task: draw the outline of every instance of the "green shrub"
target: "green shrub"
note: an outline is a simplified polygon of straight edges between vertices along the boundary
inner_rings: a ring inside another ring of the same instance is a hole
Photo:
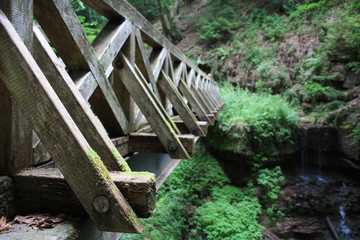
[[[262,239],[261,231],[264,229],[258,222],[261,212],[261,206],[258,200],[255,196],[254,188],[241,189],[230,185],[227,185],[222,188],[216,187],[213,188],[211,193],[212,201],[207,202],[196,209],[195,221],[197,222],[198,226],[206,235],[206,239],[212,240],[223,239],[244,239],[242,240],[251,239]]]
[[[324,102],[336,100],[341,100],[344,96],[342,91],[336,89],[330,86],[324,86],[321,84],[316,82],[310,81],[304,83],[302,91],[303,99],[304,101],[309,102],[315,103],[316,102]]]
[[[238,6],[238,0],[214,0],[207,6],[207,10],[205,14],[201,15],[198,22],[197,27],[197,32],[200,37],[206,41],[211,42],[228,37],[228,36],[232,31],[240,26],[238,10],[239,12],[240,8]]]
[[[229,84],[225,84],[220,89],[221,96],[226,105],[219,116],[218,121],[215,127],[209,129],[209,136],[206,141],[213,147],[220,150],[245,153],[249,157],[256,162],[260,163],[278,155],[283,144],[292,144],[295,136],[295,131],[297,128],[297,110],[289,105],[280,95],[271,95],[267,93],[260,93],[254,94],[246,90],[235,89]]]
[[[278,200],[280,192],[280,185],[284,179],[284,177],[279,166],[274,167],[276,168],[270,169],[267,168],[263,169],[259,169],[257,175],[257,183],[263,188],[262,197],[263,203],[265,207],[265,211],[267,216],[269,220],[273,220],[284,215],[278,208]]]
[[[217,187],[221,188],[230,182],[228,178],[222,170],[219,164],[210,154],[206,152],[203,146],[197,145],[197,149],[191,159],[182,160],[181,162],[166,181],[157,194],[157,210],[150,218],[141,220],[145,226],[145,230],[141,235],[133,234],[128,234],[122,239],[160,239],[175,240],[182,239],[189,230],[187,208],[192,205],[197,206],[203,203],[202,199],[209,195],[212,187]]]

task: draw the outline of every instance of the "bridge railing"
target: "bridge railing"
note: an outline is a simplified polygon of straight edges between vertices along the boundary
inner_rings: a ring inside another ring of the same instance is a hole
[[[47,0],[37,0],[30,4],[39,26],[32,24],[33,38],[32,44],[26,46],[5,13],[0,10],[0,79],[17,103],[36,134],[33,143],[35,153],[41,152],[43,157],[37,160],[36,165],[51,157],[63,175],[81,204],[100,230],[123,232],[142,232],[142,226],[131,206],[123,195],[127,190],[121,189],[122,194],[118,188],[121,182],[133,183],[129,180],[117,179],[120,183],[116,184],[114,173],[110,176],[109,171],[120,171],[149,184],[154,184],[152,176],[144,174],[130,174],[131,170],[122,156],[132,152],[166,152],[173,158],[190,158],[197,137],[206,136],[207,125],[212,125],[223,105],[218,93],[218,85],[207,76],[130,5],[126,1],[116,0],[83,0],[83,2],[107,18],[108,22],[94,41],[90,43],[69,1]],[[155,193],[145,199],[152,204],[146,211],[153,207]],[[26,174],[18,175],[18,179],[26,183]],[[25,12],[31,15],[32,11]]]

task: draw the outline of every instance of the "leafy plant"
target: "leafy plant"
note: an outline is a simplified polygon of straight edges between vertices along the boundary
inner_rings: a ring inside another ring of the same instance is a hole
[[[220,89],[221,96],[226,105],[218,118],[218,122],[214,128],[209,129],[209,136],[206,142],[216,149],[235,152],[244,154],[256,163],[260,163],[269,160],[273,157],[276,157],[283,145],[292,144],[297,126],[297,110],[289,105],[283,98],[277,95],[271,95],[267,93],[260,93],[254,94],[246,90],[235,89],[229,84],[224,84]]]
[[[264,204],[266,208],[265,212],[269,219],[272,220],[278,217],[281,217],[285,215],[278,209],[278,200],[280,192],[280,185],[284,178],[282,174],[281,169],[278,165],[272,169],[264,168],[266,169],[259,169],[257,175],[257,183],[263,188],[262,197]]]
[[[226,0],[213,0],[207,7],[207,13],[201,16],[197,25],[197,32],[200,37],[206,41],[211,42],[217,40],[226,38],[235,29],[239,27],[240,23],[238,20],[238,16],[237,11],[240,10],[236,0],[224,1]]]

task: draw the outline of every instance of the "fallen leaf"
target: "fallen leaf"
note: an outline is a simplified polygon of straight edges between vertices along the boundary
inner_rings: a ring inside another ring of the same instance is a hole
[[[8,223],[8,219],[4,216],[0,218],[0,232],[6,231],[11,228],[12,224],[11,226],[11,223]]]
[[[0,232],[6,231],[11,228],[12,225],[9,223],[7,224],[6,224],[2,226],[0,226]]]
[[[18,215],[14,218],[13,222],[16,222],[20,224],[26,224],[26,225],[31,227],[35,230],[38,230],[42,228],[54,228],[57,224],[62,222],[66,220],[67,219],[65,215],[64,214],[60,214],[55,217],[54,217],[49,214],[30,214],[32,215],[24,216]]]

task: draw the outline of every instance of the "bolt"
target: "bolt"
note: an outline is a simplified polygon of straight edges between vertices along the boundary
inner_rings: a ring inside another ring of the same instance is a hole
[[[110,206],[109,200],[105,197],[103,196],[99,196],[94,199],[93,204],[94,209],[99,213],[105,213],[109,210]]]
[[[118,59],[115,63],[115,67],[118,69],[122,69],[124,66],[123,62],[119,59],[119,61]]]
[[[176,143],[172,142],[170,142],[168,146],[169,151],[174,152],[176,151],[177,147]]]

